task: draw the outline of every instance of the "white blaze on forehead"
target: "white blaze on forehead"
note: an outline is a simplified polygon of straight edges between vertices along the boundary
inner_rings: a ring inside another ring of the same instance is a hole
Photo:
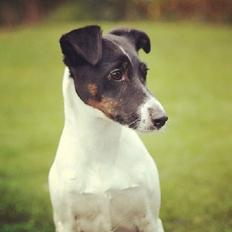
[[[118,47],[122,52],[129,60],[132,64],[132,61],[129,55],[122,46],[121,46],[114,41],[111,41],[114,45]]]
[[[118,46],[122,52],[126,55],[131,63],[132,63],[132,61],[129,55],[124,49],[124,48],[119,45]]]

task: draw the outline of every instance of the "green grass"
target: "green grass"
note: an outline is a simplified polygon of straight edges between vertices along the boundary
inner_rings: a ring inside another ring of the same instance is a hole
[[[150,67],[148,84],[153,93],[161,100],[167,111],[170,119],[165,131],[157,134],[141,135],[157,163],[160,174],[162,193],[162,202],[161,217],[167,232],[232,232],[232,138],[231,134],[232,118],[232,109],[231,105],[232,93],[232,27],[184,23],[127,23],[127,25],[143,29],[151,35],[152,45],[152,51],[149,55],[141,54]],[[58,43],[59,35],[79,25],[75,23],[68,24],[50,24],[27,28],[20,28],[15,31],[0,31],[0,99],[1,103],[0,122],[0,232],[44,232],[53,231],[52,215],[47,184],[47,174],[56,150],[63,124],[63,106],[61,88],[63,65]],[[112,24],[102,23],[103,28],[108,31],[112,26],[125,25],[124,23]]]

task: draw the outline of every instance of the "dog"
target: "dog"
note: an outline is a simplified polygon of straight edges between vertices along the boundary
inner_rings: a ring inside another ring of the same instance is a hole
[[[160,192],[158,172],[155,163],[135,131],[146,132],[158,130],[164,125],[168,118],[163,107],[151,93],[146,86],[146,77],[148,69],[145,63],[141,62],[137,53],[141,49],[147,53],[151,51],[150,39],[145,32],[135,29],[129,29],[121,28],[113,30],[103,36],[100,26],[91,25],[68,32],[60,37],[60,44],[64,59],[65,69],[63,80],[64,111],[65,117],[64,127],[59,144],[56,156],[49,173],[49,188],[54,215],[55,228],[57,232],[135,232],[139,231],[148,232],[164,232],[162,223],[159,217],[160,203]]]

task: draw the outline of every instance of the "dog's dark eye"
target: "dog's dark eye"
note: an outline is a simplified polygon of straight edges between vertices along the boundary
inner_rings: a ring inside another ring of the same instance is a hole
[[[121,69],[117,68],[117,69],[112,70],[109,75],[109,79],[117,80],[118,81],[122,80],[123,76],[123,73]]]
[[[146,65],[147,64],[141,63],[140,65],[140,69],[143,75],[146,76],[149,69]]]
[[[147,73],[149,69],[146,65],[147,64],[141,63],[140,65],[140,69],[144,83],[146,80]]]

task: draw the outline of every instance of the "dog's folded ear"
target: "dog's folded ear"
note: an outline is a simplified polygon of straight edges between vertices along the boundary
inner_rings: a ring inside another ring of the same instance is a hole
[[[149,37],[145,32],[138,30],[134,29],[121,28],[113,30],[109,33],[120,36],[124,36],[134,45],[136,50],[138,51],[138,50],[142,49],[147,53],[149,53],[151,49],[150,41]]]
[[[82,28],[70,31],[70,32],[61,36],[60,40],[60,44],[62,52],[64,55],[64,63],[68,66],[75,66],[84,62],[86,62],[92,65],[96,65],[100,60],[102,56],[102,32],[100,27],[96,25],[92,25],[94,26],[89,26]]]

